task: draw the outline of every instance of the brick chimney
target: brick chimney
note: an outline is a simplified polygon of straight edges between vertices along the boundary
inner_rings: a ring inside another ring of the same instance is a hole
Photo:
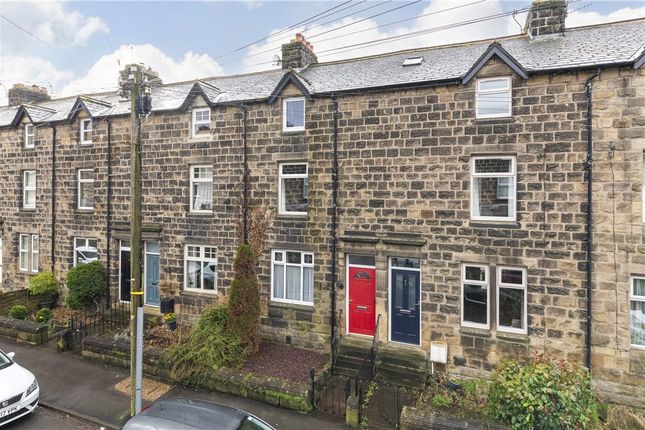
[[[531,37],[565,32],[565,21],[567,14],[567,4],[566,0],[534,0],[527,17],[525,28],[525,33]]]
[[[27,103],[36,103],[51,100],[46,88],[35,85],[28,86],[20,83],[15,83],[12,88],[8,90],[8,106],[15,106]]]
[[[297,33],[294,39],[290,43],[282,45],[282,69],[295,68],[301,68],[311,64],[316,64],[318,61],[316,56],[313,51],[313,45],[306,41],[302,34]]]

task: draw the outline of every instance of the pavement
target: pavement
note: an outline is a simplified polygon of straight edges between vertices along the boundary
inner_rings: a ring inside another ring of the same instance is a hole
[[[41,395],[40,400],[42,405],[110,429],[120,429],[129,418],[130,397],[118,390],[129,376],[129,370],[91,361],[69,352],[58,353],[53,342],[38,346],[16,343],[10,340],[0,339],[0,349],[6,352],[16,352],[15,359],[17,363],[33,372],[39,382]],[[245,410],[261,418],[279,430],[313,429],[318,430],[347,429],[343,421],[337,418],[321,414],[306,414],[276,407],[257,401],[221,393],[205,391],[170,385],[167,389],[160,389],[160,398],[179,397],[205,400]],[[144,392],[147,387],[144,381]]]

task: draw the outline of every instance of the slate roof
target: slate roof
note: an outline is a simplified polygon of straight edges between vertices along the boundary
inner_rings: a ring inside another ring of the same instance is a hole
[[[249,74],[218,77],[163,85],[152,88],[153,111],[175,110],[185,108],[187,101],[197,93],[205,97],[211,105],[271,99],[279,85],[294,76],[311,95],[383,87],[445,81],[461,82],[484,55],[496,46],[509,55],[518,67],[530,74],[557,70],[619,65],[639,65],[645,54],[645,19],[569,29],[563,34],[539,36],[532,39],[523,34],[498,39],[404,51],[369,57],[310,65],[302,70],[292,71],[279,69]],[[71,119],[79,105],[87,109],[92,117],[129,114],[129,102],[114,93],[101,93],[54,100],[37,104],[44,109],[25,108],[34,122],[62,121]],[[0,127],[12,125],[18,119],[19,107],[0,109]],[[403,60],[415,56],[424,57],[421,65],[402,67]]]

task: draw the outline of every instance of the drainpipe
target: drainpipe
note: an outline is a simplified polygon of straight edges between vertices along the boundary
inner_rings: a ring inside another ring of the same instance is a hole
[[[52,144],[51,167],[51,182],[52,180],[51,202],[51,271],[54,272],[55,264],[55,251],[56,227],[55,229],[56,221],[56,151],[56,143],[57,131],[56,126],[52,125]]]
[[[247,134],[247,129],[248,109],[245,105],[240,105],[240,108],[243,112],[243,241],[245,245],[248,245],[248,157]],[[259,256],[255,257],[259,259]]]
[[[107,252],[106,261],[107,268],[106,285],[106,289],[108,304],[110,301],[110,284],[111,262],[111,242],[110,238],[111,210],[112,186],[111,180],[112,172],[112,121],[108,119],[107,122],[107,191],[106,214],[106,254]]]
[[[592,253],[593,249],[592,198],[593,149],[592,122],[592,89],[593,87],[592,80],[599,76],[601,70],[599,67],[598,70],[586,80],[585,84],[587,100],[587,158],[586,165],[588,177],[587,184],[587,287],[587,293],[586,356],[586,367],[591,371],[591,344],[592,322]]]
[[[337,334],[336,333],[336,280],[337,258],[337,201],[339,181],[338,168],[338,154],[337,150],[338,138],[338,103],[335,95],[332,95],[333,115],[333,149],[332,172],[332,212],[331,235],[331,243],[332,247],[331,252],[331,340],[332,362],[333,364],[335,357],[334,347]]]

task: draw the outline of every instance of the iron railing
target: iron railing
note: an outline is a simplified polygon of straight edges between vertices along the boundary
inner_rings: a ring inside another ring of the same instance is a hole
[[[97,301],[95,306],[91,309],[86,309],[76,312],[70,316],[68,324],[67,342],[70,349],[77,352],[81,352],[83,340],[88,336],[93,335],[101,335],[113,330],[129,328],[130,319],[130,304],[125,302]]]

